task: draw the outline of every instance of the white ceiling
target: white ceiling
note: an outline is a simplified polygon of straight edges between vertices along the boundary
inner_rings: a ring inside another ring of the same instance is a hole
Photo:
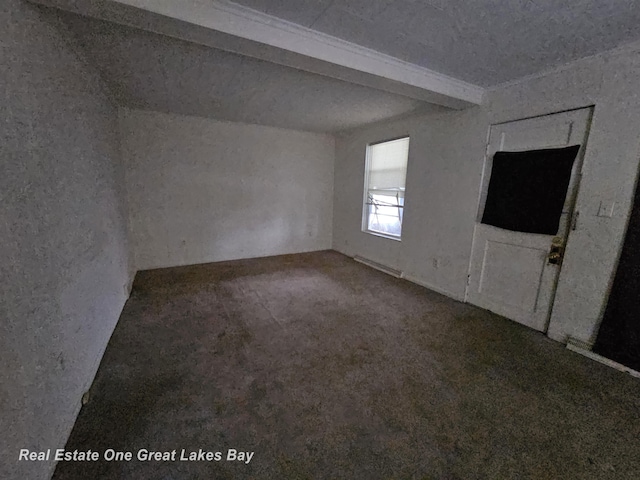
[[[580,58],[611,49],[621,44],[640,39],[640,1],[631,0],[268,0],[234,0],[237,3],[410,62],[471,83],[487,87],[515,79]]]
[[[59,13],[85,50],[89,59],[100,71],[121,104],[129,107],[248,123],[319,132],[334,132],[416,112],[435,111],[441,108],[417,100],[247,57],[141,30],[67,13]]]
[[[211,31],[183,22],[163,25],[170,36],[150,32],[168,18],[161,15],[138,18],[138,28],[122,26],[144,10],[134,10],[115,12],[115,23],[69,13],[59,13],[86,50],[88,57],[100,70],[121,104],[131,107],[318,132],[334,132],[416,112],[434,111],[442,108],[405,96],[406,92],[365,82],[360,85],[337,79],[350,79],[312,68],[308,68],[285,56],[285,62],[271,63],[268,53],[274,51],[254,44],[234,51],[234,35],[209,37],[206,42],[200,42]],[[408,0],[234,0],[238,4],[398,58],[469,83],[486,87],[495,85],[640,39],[640,0]],[[61,8],[75,6],[74,0],[49,0]],[[103,3],[96,3],[92,11],[100,16]],[[197,29],[186,35],[191,26]]]

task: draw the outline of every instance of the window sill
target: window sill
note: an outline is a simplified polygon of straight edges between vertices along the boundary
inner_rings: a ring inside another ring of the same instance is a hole
[[[362,230],[363,233],[366,233],[374,236],[392,240],[396,241],[401,242],[401,237],[399,236],[395,236],[365,229],[366,230]]]

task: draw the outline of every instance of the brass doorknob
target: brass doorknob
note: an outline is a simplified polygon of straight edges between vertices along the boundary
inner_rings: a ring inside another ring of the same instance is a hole
[[[551,252],[548,257],[548,258],[550,262],[555,261],[559,261],[562,257],[560,253],[561,252]]]
[[[562,259],[562,253],[561,248],[556,247],[552,247],[552,248],[548,256],[548,263],[551,264],[556,265],[560,264],[560,263]]]

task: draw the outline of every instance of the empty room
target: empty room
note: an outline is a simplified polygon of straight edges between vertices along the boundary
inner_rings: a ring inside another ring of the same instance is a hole
[[[640,6],[634,1],[448,0],[4,0],[0,9],[1,155],[0,196],[0,479],[184,479],[640,479],[640,190]]]

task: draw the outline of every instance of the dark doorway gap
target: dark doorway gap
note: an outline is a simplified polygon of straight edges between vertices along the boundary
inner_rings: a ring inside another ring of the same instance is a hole
[[[640,371],[640,192],[636,186],[634,202],[623,246],[619,263],[608,302],[593,351],[598,354],[613,360],[635,370]]]

